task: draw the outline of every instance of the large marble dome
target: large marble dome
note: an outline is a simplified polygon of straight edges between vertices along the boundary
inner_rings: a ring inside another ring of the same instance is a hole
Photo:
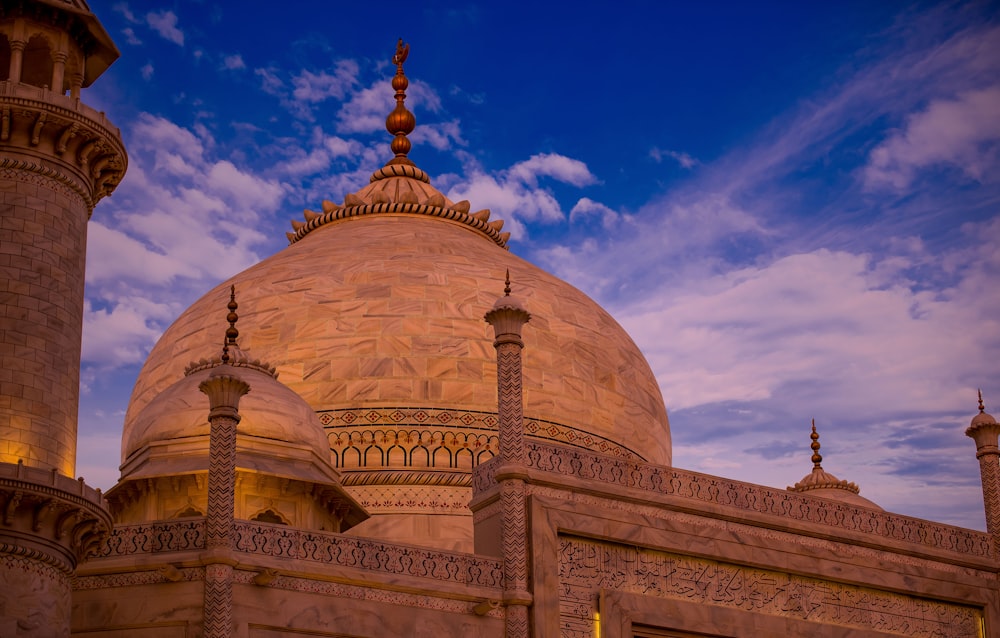
[[[432,187],[426,174],[398,152],[396,158],[372,176],[370,184],[338,204],[324,200],[321,211],[306,213],[304,222],[294,222],[289,247],[215,287],[182,314],[158,341],[140,373],[125,420],[123,441],[130,441],[144,408],[184,375],[184,366],[217,349],[225,325],[223,308],[234,284],[240,307],[240,347],[250,356],[274,364],[281,382],[298,394],[319,414],[344,485],[373,516],[358,532],[461,548],[472,538],[468,507],[471,468],[496,454],[497,379],[492,330],[482,319],[504,289],[505,272],[533,318],[524,329],[524,416],[527,436],[626,458],[670,465],[671,442],[667,415],[655,377],[635,343],[607,312],[576,288],[509,252],[506,233],[488,211],[473,212],[468,202],[452,202]]]

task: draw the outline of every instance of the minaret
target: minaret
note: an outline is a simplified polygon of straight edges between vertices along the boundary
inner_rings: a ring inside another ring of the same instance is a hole
[[[75,467],[87,222],[96,203],[115,188],[124,174],[127,160],[119,132],[102,114],[80,102],[80,93],[118,57],[118,50],[83,0],[0,0],[0,274],[0,500],[0,584],[19,593],[19,609],[0,608],[0,635],[64,636],[69,634],[70,577],[76,566],[97,545],[112,523],[100,493],[73,479]]]
[[[530,320],[530,316],[518,299],[511,297],[509,270],[505,279],[504,297],[500,297],[484,318],[495,330],[494,346],[497,352],[499,464],[495,474],[500,494],[502,555],[504,575],[505,633],[506,638],[526,638],[529,634],[529,611],[533,598],[528,589],[527,509],[525,480],[527,472],[525,463],[521,353],[524,345],[521,336],[522,326]]]
[[[237,562],[232,558],[235,492],[237,426],[241,419],[238,409],[240,398],[250,390],[249,385],[240,378],[235,368],[229,365],[231,347],[237,347],[238,330],[235,325],[238,318],[236,312],[235,287],[231,287],[227,319],[229,323],[221,356],[221,363],[198,388],[209,397],[210,440],[206,529],[206,543],[203,635],[207,638],[227,638],[233,634],[233,567]]]
[[[1000,447],[997,442],[1000,437],[1000,425],[994,417],[985,411],[981,389],[978,394],[978,413],[971,421],[970,425],[966,430],[966,435],[974,439],[977,449],[976,458],[979,459],[987,529],[993,540],[995,557],[1000,557]]]

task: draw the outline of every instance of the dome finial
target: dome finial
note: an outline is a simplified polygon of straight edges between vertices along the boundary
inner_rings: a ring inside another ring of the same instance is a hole
[[[396,66],[396,74],[392,80],[392,85],[395,90],[396,106],[386,119],[386,129],[395,136],[390,146],[395,156],[386,165],[398,164],[413,165],[412,161],[407,158],[411,145],[406,136],[415,129],[415,117],[404,105],[406,95],[405,91],[408,86],[408,81],[404,73],[403,64],[407,58],[409,51],[409,47],[400,37],[392,61]]]
[[[982,390],[978,388],[978,405],[979,413],[981,414],[985,413],[985,408],[983,399]]]
[[[511,292],[510,282],[510,278],[509,267],[505,273],[505,282],[504,295],[509,297]]]
[[[810,436],[812,442],[810,446],[813,451],[811,459],[814,464],[814,468],[821,469],[822,456],[819,452],[820,448],[819,437],[815,424],[815,419],[812,419],[812,430]]]
[[[237,340],[239,333],[236,324],[238,317],[236,312],[238,305],[235,299],[235,285],[231,285],[230,292],[230,299],[227,305],[228,312],[227,319],[229,326],[226,330],[221,359],[224,364],[230,360],[229,347],[234,346],[238,347]]]

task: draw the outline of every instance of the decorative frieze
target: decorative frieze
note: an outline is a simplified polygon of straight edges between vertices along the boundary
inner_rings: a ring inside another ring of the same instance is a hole
[[[236,552],[318,562],[351,568],[418,577],[488,588],[499,588],[504,580],[499,560],[464,553],[439,551],[329,533],[310,531],[257,522],[237,521],[234,527]]]
[[[390,467],[471,468],[487,461],[499,453],[498,421],[496,413],[418,407],[358,408],[322,411],[317,413],[327,432],[335,464],[341,470]],[[637,459],[636,455],[628,448],[587,431],[563,424],[537,419],[526,418],[523,423],[526,440],[547,440],[625,459]]]
[[[662,466],[624,460],[602,455],[529,441],[526,445],[528,466],[534,469],[637,490],[689,499],[694,503],[718,505],[741,511],[777,516],[783,519],[828,526],[835,529],[873,535],[879,542],[890,539],[964,555],[987,557],[992,555],[990,535],[976,531],[861,507],[773,488]]]
[[[560,537],[559,543],[560,623],[565,635],[592,635],[598,594],[601,589],[722,607],[919,638],[966,638],[979,635],[983,614],[978,608],[769,570],[750,568],[699,558],[572,537]]]

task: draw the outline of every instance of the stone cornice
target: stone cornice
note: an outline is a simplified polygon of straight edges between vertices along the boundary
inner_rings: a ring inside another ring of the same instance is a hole
[[[988,534],[972,530],[852,505],[836,501],[669,467],[624,460],[574,449],[526,441],[528,467],[532,484],[560,483],[569,479],[574,490],[586,483],[588,492],[612,494],[619,500],[629,494],[636,501],[669,499],[673,506],[710,516],[757,525],[801,528],[802,533],[819,533],[822,528],[829,528],[837,536],[849,535],[851,540],[881,547],[904,544],[910,552],[940,557],[946,555],[956,563],[979,563],[995,559]],[[500,465],[495,459],[476,468],[473,475],[474,498],[473,509],[490,501],[485,495],[495,487],[493,475]]]
[[[100,491],[86,486],[82,480],[76,481],[53,472],[24,466],[1,463],[0,469],[0,552],[22,556],[54,566],[68,575],[75,569],[76,565],[96,552],[112,527],[112,519]]]
[[[105,115],[75,100],[46,89],[0,81],[0,149],[4,154],[2,166],[40,173],[61,182],[80,194],[90,211],[101,198],[111,193],[121,180],[127,167],[127,157],[118,129],[112,126]]]

